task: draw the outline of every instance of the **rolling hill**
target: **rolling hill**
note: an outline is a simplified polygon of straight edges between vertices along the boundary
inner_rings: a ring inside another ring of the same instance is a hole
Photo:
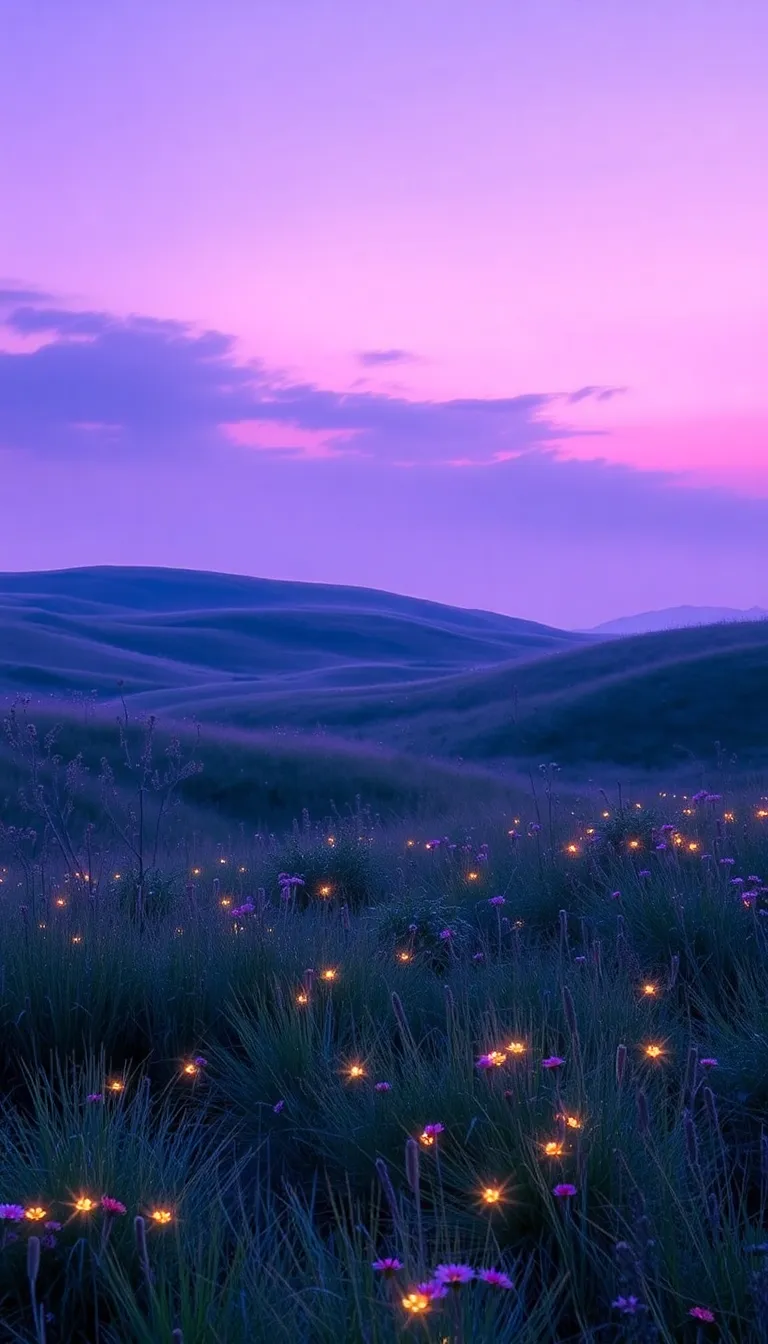
[[[190,727],[191,719],[203,722],[208,736],[236,734],[242,750],[257,735],[264,761],[272,741],[274,763],[313,745],[316,766],[342,780],[346,750],[355,744],[354,776],[363,788],[365,752],[397,752],[396,777],[414,757],[453,769],[457,756],[482,772],[508,772],[549,758],[578,767],[608,764],[644,769],[666,768],[692,757],[712,760],[715,742],[753,764],[768,759],[768,622],[731,622],[616,638],[567,632],[483,611],[468,611],[372,590],[170,570],[102,568],[0,576],[0,691],[8,699],[29,690],[50,713],[76,694],[97,691],[98,718],[114,717],[118,679],[133,712],[154,712],[162,721]],[[327,763],[319,766],[319,743]]]

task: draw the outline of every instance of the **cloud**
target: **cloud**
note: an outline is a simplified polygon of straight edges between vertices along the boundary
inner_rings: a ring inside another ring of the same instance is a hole
[[[386,350],[372,350],[359,352],[357,357],[360,363],[366,366],[375,366],[409,362],[417,362],[418,357],[410,352],[399,349],[390,349]]]
[[[14,292],[25,299],[8,308],[2,322],[12,338],[36,339],[34,349],[0,349],[0,445],[43,456],[198,454],[232,446],[232,437],[247,444],[249,422],[260,426],[259,451],[287,452],[286,427],[295,429],[297,445],[302,439],[326,446],[327,452],[402,465],[492,463],[583,433],[557,421],[556,410],[574,394],[531,393],[505,398],[458,398],[443,402],[413,400],[382,390],[340,392],[297,380],[256,360],[240,361],[233,336],[178,321],[68,308],[44,299],[30,303],[28,288]],[[580,389],[576,397],[603,396],[608,389]],[[275,445],[269,443],[269,424],[275,425]]]

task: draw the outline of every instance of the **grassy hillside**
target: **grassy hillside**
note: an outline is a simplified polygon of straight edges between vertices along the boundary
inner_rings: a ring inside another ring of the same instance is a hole
[[[137,696],[137,703],[180,716],[199,713],[202,718],[262,729],[280,724],[302,731],[322,724],[331,732],[392,744],[410,752],[462,757],[487,764],[550,759],[576,764],[613,763],[644,768],[667,767],[691,754],[712,758],[716,741],[754,763],[768,754],[768,623],[760,622],[679,630],[618,640],[526,661],[504,664],[399,686],[344,689],[315,683],[228,687],[210,684],[205,697],[180,686],[156,696]]]

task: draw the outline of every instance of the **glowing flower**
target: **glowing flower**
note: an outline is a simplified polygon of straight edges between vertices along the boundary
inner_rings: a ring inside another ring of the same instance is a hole
[[[385,1278],[390,1277],[403,1268],[402,1262],[397,1257],[387,1257],[376,1260],[372,1264],[372,1269],[383,1274]]]
[[[424,1314],[429,1311],[431,1300],[431,1296],[424,1292],[418,1291],[411,1291],[402,1298],[402,1307],[409,1313],[414,1315],[419,1314]]]
[[[47,1216],[47,1210],[41,1206],[30,1206],[24,1210],[24,1216],[27,1220],[36,1222],[39,1221],[43,1221]]]
[[[557,1056],[553,1056],[541,1061],[541,1067],[545,1069],[555,1069],[565,1064],[565,1059]]]
[[[715,1319],[714,1313],[709,1309],[699,1306],[694,1306],[689,1310],[688,1315],[703,1322],[713,1323]]]
[[[126,1213],[126,1206],[116,1199],[106,1196],[101,1199],[101,1206],[104,1211],[111,1215],[122,1215]]]
[[[84,1213],[90,1213],[95,1209],[96,1205],[95,1201],[89,1197],[85,1196],[80,1196],[75,1202],[74,1207],[77,1212]]]
[[[425,1146],[433,1146],[437,1137],[444,1131],[444,1125],[440,1122],[426,1125],[419,1138],[421,1143]]]
[[[409,951],[405,950],[401,950],[398,954],[398,960],[403,963],[406,963],[412,960],[412,955]]]
[[[189,1077],[193,1077],[197,1076],[200,1070],[198,1065],[194,1061],[190,1061],[182,1066],[182,1070],[183,1074]]]
[[[553,1189],[553,1193],[557,1198],[566,1199],[576,1195],[578,1189],[573,1184],[567,1183],[562,1183],[557,1185]]]
[[[502,1066],[506,1059],[505,1052],[494,1050],[487,1054],[481,1055],[476,1062],[476,1068],[483,1070]]]
[[[358,1079],[365,1076],[365,1070],[363,1066],[359,1064],[353,1064],[348,1067],[347,1076],[351,1079]]]
[[[0,1222],[19,1222],[23,1220],[25,1216],[25,1211],[22,1205],[10,1204],[0,1204]]]
[[[500,1289],[511,1290],[514,1286],[510,1277],[502,1272],[492,1268],[478,1271],[477,1276],[478,1280]]]
[[[502,1199],[502,1190],[498,1187],[489,1187],[484,1188],[481,1193],[482,1200],[485,1204],[490,1206],[499,1204]]]
[[[564,1146],[560,1141],[551,1140],[546,1142],[543,1146],[544,1153],[548,1156],[554,1157],[558,1157],[562,1156],[564,1150]]]
[[[457,1288],[475,1278],[475,1272],[471,1267],[462,1264],[450,1263],[438,1265],[434,1272],[434,1281],[440,1286],[449,1286]]]
[[[172,1221],[173,1215],[168,1209],[158,1208],[151,1211],[149,1215],[154,1222],[159,1225],[167,1225]]]
[[[657,986],[651,982],[643,983],[642,990],[643,995],[650,997],[655,996],[658,992]]]
[[[526,1046],[524,1042],[517,1040],[513,1040],[507,1044],[506,1049],[508,1053],[514,1056],[519,1056],[525,1053],[526,1049]]]
[[[108,1083],[108,1090],[114,1093],[119,1093],[123,1091],[125,1086],[122,1080],[114,1079]]]
[[[648,1058],[655,1059],[659,1058],[664,1054],[663,1047],[657,1044],[649,1044],[644,1047],[644,1052]]]
[[[302,1006],[306,1005],[309,1002],[307,993],[301,990],[296,996],[296,1001],[297,1005]]]
[[[321,978],[327,982],[333,982],[337,977],[337,970],[333,968],[329,968],[321,972]]]

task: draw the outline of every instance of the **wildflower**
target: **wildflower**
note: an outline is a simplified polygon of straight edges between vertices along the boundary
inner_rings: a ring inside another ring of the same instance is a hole
[[[231,917],[235,918],[239,918],[254,912],[255,906],[250,902],[246,902],[239,906],[232,908],[230,912]]]
[[[25,1216],[25,1211],[22,1205],[10,1204],[0,1204],[0,1222],[19,1222],[23,1220]]]
[[[285,1101],[282,1099],[273,1105],[273,1112],[278,1115],[283,1109],[285,1105]]]
[[[723,858],[719,861],[721,866],[732,866],[735,864],[735,860],[732,858]]]
[[[427,1124],[419,1137],[422,1144],[428,1147],[434,1145],[435,1140],[444,1130],[444,1124],[439,1123]]]
[[[54,1249],[57,1244],[57,1240],[55,1236],[51,1234],[47,1234],[40,1239],[40,1243],[41,1249]]]
[[[558,1198],[569,1198],[576,1195],[578,1189],[573,1184],[567,1183],[562,1183],[553,1187],[553,1194]]]
[[[201,1056],[197,1056],[193,1058],[193,1063],[199,1068],[205,1068],[208,1066],[208,1062],[206,1058]]]
[[[112,1215],[122,1215],[126,1213],[126,1206],[119,1201],[108,1196],[104,1196],[101,1200],[101,1206],[105,1213]]]
[[[502,1272],[492,1268],[478,1271],[476,1278],[492,1286],[507,1290],[511,1290],[514,1286],[510,1277]]]
[[[376,1260],[372,1264],[372,1269],[383,1274],[384,1278],[389,1278],[404,1267],[402,1263],[397,1257],[388,1257]]]
[[[610,899],[617,900],[621,899],[621,893],[618,889],[617,891],[613,891],[610,895]]]
[[[449,928],[445,928],[440,932],[439,936],[441,940],[448,941],[454,937],[454,931]]]
[[[402,1305],[405,1310],[411,1314],[424,1314],[429,1310],[431,1301],[431,1295],[422,1291],[412,1291],[402,1298]]]
[[[44,1223],[44,1227],[46,1231],[53,1232],[60,1231],[63,1225],[59,1222],[54,1220],[49,1220]]]
[[[580,965],[586,963],[587,959],[585,955],[578,955],[574,957],[574,963]]]
[[[172,1220],[173,1215],[168,1209],[158,1208],[151,1211],[149,1216],[157,1225],[168,1225]]]
[[[321,973],[321,978],[327,982],[331,982],[335,980],[337,976],[337,972],[336,969],[328,968]]]
[[[553,1056],[541,1061],[541,1067],[547,1069],[555,1069],[565,1064],[565,1059],[557,1056]]]
[[[457,1288],[475,1278],[475,1271],[467,1265],[450,1263],[437,1266],[434,1272],[434,1281],[439,1285]]]
[[[517,1056],[524,1054],[526,1050],[526,1046],[524,1042],[518,1040],[514,1040],[509,1042],[506,1048],[509,1054]]]
[[[125,1086],[122,1080],[114,1079],[108,1083],[108,1090],[114,1093],[118,1093],[123,1091]]]
[[[103,1093],[91,1093],[87,1095],[86,1100],[90,1103],[100,1102],[103,1101]]]
[[[365,1070],[363,1066],[359,1064],[353,1064],[348,1068],[347,1075],[352,1080],[361,1078],[365,1076]]]
[[[497,907],[501,906],[505,904],[506,898],[502,895],[497,895],[489,898],[488,904],[492,906]]]
[[[699,1060],[699,1064],[701,1068],[710,1069],[718,1066],[718,1060],[713,1057],[704,1057]]]
[[[689,1310],[688,1315],[703,1322],[713,1323],[715,1319],[714,1313],[709,1309],[698,1306],[694,1306]]]
[[[639,1299],[633,1295],[627,1296],[619,1296],[612,1304],[613,1307],[626,1315],[633,1315],[640,1311],[645,1310],[644,1305],[640,1303]]]
[[[505,1062],[506,1056],[503,1052],[495,1050],[480,1056],[476,1062],[476,1068],[484,1070],[496,1067],[500,1067]]]
[[[496,1187],[487,1187],[483,1189],[481,1197],[484,1203],[488,1205],[495,1205],[501,1202],[502,1192],[500,1188]]]
[[[648,1058],[655,1059],[659,1058],[664,1054],[662,1046],[655,1044],[649,1044],[644,1047],[644,1052]]]
[[[546,1142],[543,1146],[544,1153],[548,1156],[555,1157],[559,1157],[563,1155],[564,1148],[562,1143],[554,1140],[551,1140]]]
[[[24,1210],[24,1217],[30,1221],[43,1221],[47,1216],[47,1211],[41,1206],[31,1206]]]
[[[484,961],[484,953],[481,951],[473,954],[472,961],[478,963]]]
[[[391,1084],[386,1081],[377,1082],[374,1086],[374,1090],[378,1092],[385,1092],[391,1090]]]
[[[638,874],[639,878],[648,878],[652,876],[650,870],[640,870]]]
[[[86,1196],[80,1196],[75,1202],[74,1206],[76,1211],[82,1213],[90,1213],[95,1209],[96,1205],[94,1200]]]

